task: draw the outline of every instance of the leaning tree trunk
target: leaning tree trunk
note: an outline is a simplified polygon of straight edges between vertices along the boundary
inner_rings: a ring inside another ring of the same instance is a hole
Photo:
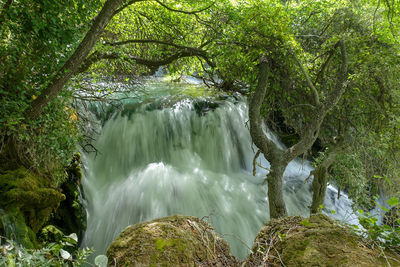
[[[44,107],[53,99],[56,97],[73,74],[77,72],[81,64],[86,58],[93,47],[100,37],[100,35],[115,13],[117,9],[126,0],[107,0],[102,9],[94,21],[91,27],[84,38],[81,42],[78,47],[68,60],[57,73],[50,83],[41,93],[35,101],[33,101],[30,107],[25,114],[27,118],[35,120],[39,117],[42,112]]]

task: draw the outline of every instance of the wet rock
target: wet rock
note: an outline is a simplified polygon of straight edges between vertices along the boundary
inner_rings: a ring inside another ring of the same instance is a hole
[[[252,249],[252,253],[246,262],[245,266],[351,266],[386,266],[389,261],[394,267],[399,265],[400,256],[386,251],[383,253],[379,248],[371,246],[360,237],[355,234],[351,228],[340,225],[335,221],[324,215],[314,215],[306,219],[299,216],[280,219],[271,221],[266,223],[257,236]]]
[[[200,116],[204,116],[207,112],[212,111],[213,111],[221,105],[221,102],[204,99],[196,99],[193,103],[196,113]]]
[[[60,192],[56,189],[52,187],[50,179],[39,175],[21,166],[11,166],[2,165],[0,169],[0,207],[1,211],[0,218],[0,233],[4,233],[8,238],[13,239],[28,248],[36,247],[37,244],[35,235],[47,221],[53,211],[57,209],[61,201],[65,200],[65,195]]]
[[[82,179],[80,153],[74,155],[73,160],[66,170],[68,177],[64,183],[60,187],[62,192],[66,197],[66,199],[60,203],[58,208],[48,224],[57,226],[64,234],[76,233],[80,244],[83,234],[86,229],[87,220],[86,215],[86,211],[82,203],[81,191],[82,193],[81,184],[81,177]]]
[[[147,222],[140,223],[127,227],[110,246],[107,252],[107,256],[109,260],[109,266],[236,266],[239,264],[234,257],[229,254],[229,245],[217,235],[209,224],[195,217],[175,215]]]

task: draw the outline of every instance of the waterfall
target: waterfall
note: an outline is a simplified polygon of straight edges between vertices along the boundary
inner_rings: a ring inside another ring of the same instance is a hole
[[[82,155],[86,170],[83,183],[88,219],[87,230],[84,237],[83,246],[94,247],[97,254],[104,254],[111,243],[125,227],[132,224],[174,214],[191,215],[208,220],[220,235],[230,244],[232,254],[240,258],[246,257],[256,235],[264,223],[269,219],[268,210],[267,187],[263,182],[270,164],[261,156],[259,164],[265,168],[257,167],[256,177],[252,175],[252,163],[256,148],[252,143],[248,128],[247,105],[245,99],[233,98],[220,102],[200,98],[180,97],[166,97],[154,102],[144,101],[116,114],[105,122],[95,144],[101,155]],[[308,161],[297,159],[288,164],[284,177],[284,197],[289,215],[299,215],[308,216],[311,203],[311,181],[305,182],[312,167]],[[334,186],[330,186],[327,191],[325,209],[331,216],[341,219],[356,219],[351,210],[351,202],[344,194],[338,201]],[[279,142],[273,134],[268,133],[270,137]]]

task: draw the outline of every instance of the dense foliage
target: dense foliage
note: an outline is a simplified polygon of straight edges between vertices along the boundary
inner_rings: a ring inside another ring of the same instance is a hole
[[[67,86],[51,101],[45,107],[38,118],[28,117],[30,108],[59,73],[93,27],[96,15],[110,3],[120,3],[114,0],[100,1],[0,0],[0,157],[14,160],[28,168],[52,178],[53,184],[58,185],[65,177],[64,169],[76,151],[80,135],[77,112],[71,107],[72,99],[78,95],[72,91],[94,77],[129,76],[125,81],[140,75],[152,74],[160,67],[166,67],[171,74],[190,74],[201,78],[207,83],[228,91],[254,91],[259,78],[260,58],[267,57],[269,66],[268,81],[261,113],[268,125],[289,141],[289,148],[307,135],[307,128],[317,112],[318,104],[328,99],[337,86],[342,69],[344,46],[348,60],[346,64],[345,90],[336,104],[327,111],[319,128],[315,130],[316,146],[305,148],[304,157],[312,157],[317,169],[323,165],[330,181],[349,193],[359,208],[370,208],[374,205],[372,196],[383,192],[390,196],[396,196],[400,190],[400,89],[400,49],[399,45],[400,23],[400,5],[395,1],[364,0],[280,1],[276,0],[224,1],[162,0],[122,1],[117,9],[111,10],[113,19],[99,35],[96,43],[88,56],[81,59],[80,66]]]
[[[99,6],[99,1],[36,1],[1,1],[0,42],[0,93],[1,97],[0,112],[0,131],[2,148],[12,137],[11,157],[16,157],[28,168],[34,168],[54,178],[57,184],[64,178],[63,166],[67,165],[76,149],[77,131],[74,125],[73,110],[69,109],[69,93],[65,92],[47,106],[43,115],[37,121],[27,120],[24,113],[30,105],[47,85],[58,69],[62,66],[78,45],[80,40],[87,30],[91,19]]]
[[[50,242],[40,249],[27,249],[21,246],[12,240],[9,240],[0,236],[0,247],[1,251],[0,264],[2,266],[13,266],[17,267],[30,266],[56,267],[67,266],[83,266],[86,262],[87,257],[94,251],[87,249],[76,249],[77,241],[76,233],[65,237],[61,232],[58,232],[59,238],[54,242]],[[106,266],[106,264],[101,265],[99,264],[100,267]],[[48,233],[48,228],[44,230]]]

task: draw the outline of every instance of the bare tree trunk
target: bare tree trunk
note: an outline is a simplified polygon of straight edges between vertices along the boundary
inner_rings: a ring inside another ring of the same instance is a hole
[[[86,58],[93,47],[100,37],[100,35],[115,13],[116,9],[126,0],[107,0],[102,9],[94,21],[91,27],[84,38],[81,42],[78,47],[68,60],[58,72],[47,87],[44,89],[36,100],[32,102],[31,107],[27,110],[25,114],[27,118],[35,120],[39,117],[42,112],[44,107],[53,99],[56,97],[73,74],[77,72],[81,64]]]
[[[278,158],[277,160],[270,161],[270,166],[271,166],[269,174],[267,175],[268,187],[268,196],[269,202],[270,218],[277,218],[286,217],[287,213],[285,203],[283,197],[283,174],[288,163],[281,161],[282,158]]]

